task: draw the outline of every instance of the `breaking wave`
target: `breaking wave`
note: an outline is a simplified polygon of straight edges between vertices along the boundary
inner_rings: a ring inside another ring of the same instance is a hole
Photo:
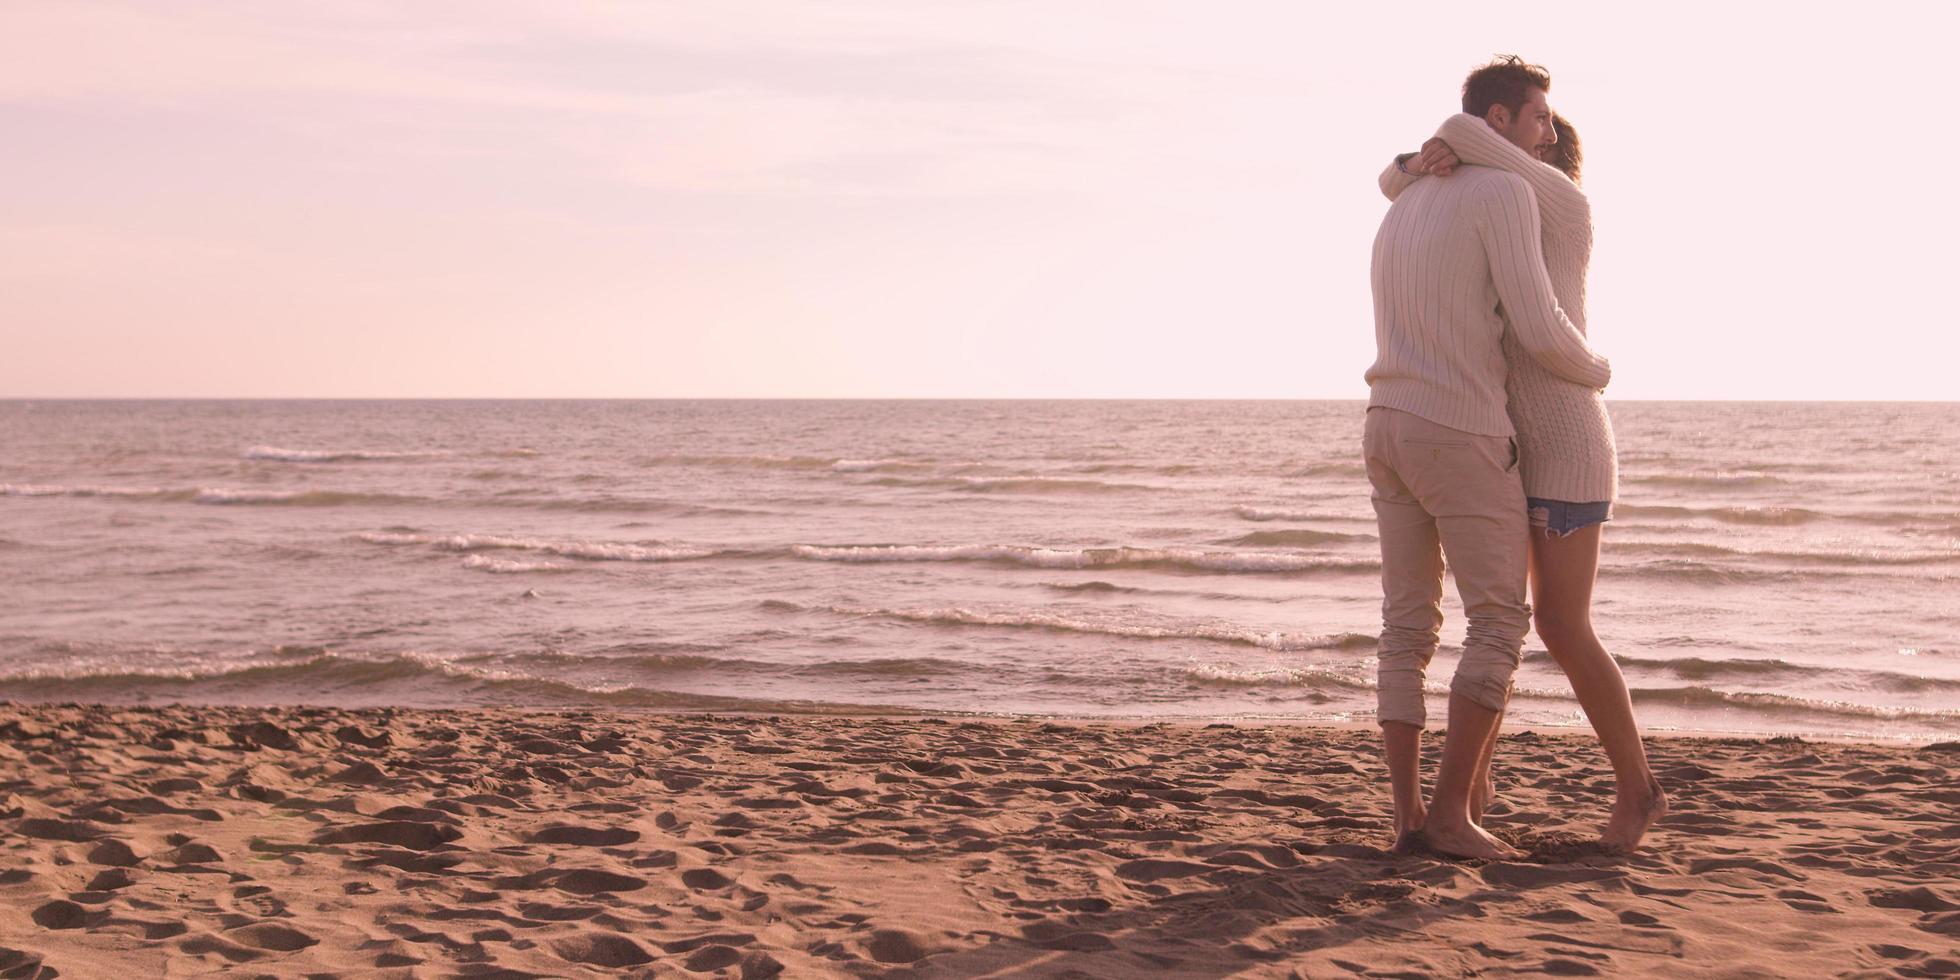
[[[1796,679],[1824,680],[1835,683],[1902,692],[1937,690],[1960,690],[1960,680],[1891,671],[1797,664],[1779,659],[1720,659],[1697,657],[1665,658],[1641,658],[1615,654],[1614,659],[1626,669],[1648,673],[1666,673],[1686,680],[1707,681],[1725,678],[1760,678],[1781,681]],[[1534,653],[1532,660],[1545,656]]]
[[[1788,481],[1780,477],[1766,474],[1765,473],[1710,473],[1702,474],[1680,473],[1642,473],[1623,475],[1623,481],[1642,485],[1678,489],[1701,490],[1729,490],[1763,488],[1785,485]]]
[[[388,505],[418,502],[424,498],[391,494],[375,494],[312,490],[290,491],[268,491],[206,488],[197,490],[190,498],[193,503],[212,505],[270,505],[303,506]]]
[[[1652,541],[1616,541],[1610,544],[1610,551],[1616,554],[1652,555],[1668,557],[1766,561],[1781,564],[1818,565],[1908,566],[1960,562],[1960,548],[1886,552],[1875,550],[1835,551],[1750,550],[1697,542]]]
[[[1371,542],[1377,540],[1375,535],[1366,534],[1331,532],[1308,529],[1281,530],[1253,532],[1239,537],[1222,540],[1218,544],[1252,547],[1311,547],[1317,545],[1347,542]]]
[[[809,560],[843,562],[991,562],[1052,569],[1071,569],[1123,567],[1154,568],[1210,573],[1225,572],[1259,573],[1358,572],[1379,570],[1378,560],[1330,558],[1289,554],[1214,552],[1185,549],[1161,549],[1125,547],[1074,549],[1041,548],[1007,545],[939,546],[902,545],[840,546],[796,545],[789,550],[796,557]]]
[[[492,573],[502,574],[569,571],[572,566],[550,562],[528,562],[499,558],[478,554],[473,554],[465,557],[462,563],[463,567]]]
[[[1277,651],[1374,649],[1377,642],[1376,636],[1352,633],[1321,634],[1258,630],[1224,625],[1166,625],[1097,621],[1039,612],[989,612],[956,607],[921,609],[902,609],[835,605],[812,607],[782,600],[765,600],[762,604],[765,609],[796,612],[822,612],[845,616],[877,618],[933,625],[1023,628],[1150,640],[1192,639],[1247,645]]]
[[[1763,692],[1726,692],[1702,686],[1689,686],[1676,688],[1634,688],[1630,692],[1634,701],[1695,709],[1730,707],[1785,716],[1820,715],[1863,719],[1960,721],[1960,709],[1932,709],[1877,705]]]
[[[1614,503],[1614,515],[1621,518],[1652,517],[1683,519],[1709,519],[1724,523],[1770,526],[1800,525],[1831,518],[1829,514],[1798,507],[1709,507],[1705,508],[1673,505],[1632,504]]]
[[[1267,508],[1244,505],[1239,505],[1232,508],[1232,512],[1241,519],[1254,522],[1271,522],[1276,521],[1299,522],[1322,522],[1326,521],[1355,522],[1367,521],[1372,524],[1373,518],[1333,513],[1292,510],[1280,508]]]
[[[451,535],[434,535],[400,532],[363,532],[355,537],[365,542],[383,545],[424,545],[443,550],[468,552],[499,549],[542,552],[576,559],[598,561],[660,562],[708,558],[720,553],[713,549],[673,546],[581,541],[556,541],[544,539],[471,534]]]
[[[413,502],[424,499],[406,495],[361,493],[317,490],[299,490],[285,491],[220,488],[202,488],[191,490],[172,490],[154,487],[73,486],[0,484],[0,496],[140,499],[213,505],[261,505],[328,506],[374,504],[386,505]]]
[[[665,454],[637,457],[632,464],[645,468],[668,467],[696,467],[843,472],[847,473],[900,471],[932,467],[934,463],[927,461],[912,461],[892,459],[760,454],[743,455],[739,454]]]
[[[0,484],[0,496],[31,497],[105,497],[126,498],[156,497],[168,493],[160,488],[137,488],[102,486],[68,486],[25,484]]]
[[[35,671],[0,674],[0,693],[25,700],[84,698],[107,702],[285,703],[338,705],[444,706],[455,705],[598,706],[635,709],[736,711],[838,714],[910,714],[917,708],[793,699],[761,699],[674,691],[631,685],[586,686],[566,680],[530,676],[501,667],[478,667],[467,663],[410,655],[369,657],[320,651],[283,659],[154,670],[99,670],[82,673]]]
[[[791,672],[801,675],[858,677],[916,677],[941,676],[968,673],[975,669],[973,665],[938,658],[902,657],[864,660],[844,660],[822,661],[794,667]]]
[[[1359,691],[1373,691],[1376,687],[1375,679],[1368,672],[1331,666],[1315,665],[1275,667],[1241,667],[1219,664],[1198,664],[1178,669],[1188,680],[1205,685],[1241,688],[1281,687],[1338,688]],[[1431,684],[1431,693],[1447,693],[1447,688]]]
[[[989,477],[907,477],[885,476],[869,481],[872,485],[899,488],[933,488],[980,494],[996,493],[1009,494],[1076,493],[1126,493],[1158,490],[1162,488],[1141,484],[1109,482],[1100,480],[1060,477],[1033,476]]]
[[[303,463],[416,459],[450,456],[455,454],[448,450],[419,451],[351,450],[318,450],[290,449],[267,446],[254,446],[243,453],[242,458],[250,460]]]

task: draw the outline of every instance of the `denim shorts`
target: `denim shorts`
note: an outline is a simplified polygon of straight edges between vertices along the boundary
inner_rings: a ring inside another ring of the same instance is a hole
[[[1610,521],[1610,501],[1582,502],[1571,502],[1532,497],[1526,498],[1530,523],[1534,530],[1542,529],[1548,537],[1564,537],[1584,528]]]

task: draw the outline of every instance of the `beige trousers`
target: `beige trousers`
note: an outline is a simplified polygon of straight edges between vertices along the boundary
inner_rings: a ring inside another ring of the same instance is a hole
[[[1526,599],[1529,524],[1513,439],[1465,433],[1398,410],[1376,407],[1366,413],[1364,456],[1379,528],[1384,598],[1378,674],[1378,721],[1424,726],[1426,719],[1423,686],[1426,669],[1439,643],[1445,556],[1469,620],[1463,655],[1450,689],[1489,709],[1501,711],[1506,705],[1531,615]]]

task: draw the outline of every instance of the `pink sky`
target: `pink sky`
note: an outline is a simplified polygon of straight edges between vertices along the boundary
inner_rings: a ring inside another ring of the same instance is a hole
[[[1956,220],[1948,43],[1960,25],[1942,5],[1866,3],[1823,18],[1783,4],[1658,4],[1639,9],[1517,4],[1502,18],[1470,5],[1133,2],[255,3],[168,5],[25,0],[9,4],[0,33],[0,325],[0,397],[295,396],[674,397],[1360,397],[1373,346],[1366,255],[1383,209],[1373,177],[1394,151],[1413,148],[1454,108],[1461,74],[1496,51],[1515,51],[1554,70],[1552,100],[1584,133],[1597,239],[1588,308],[1594,342],[1616,365],[1612,396],[1627,398],[1955,398],[1960,332],[1949,287]]]

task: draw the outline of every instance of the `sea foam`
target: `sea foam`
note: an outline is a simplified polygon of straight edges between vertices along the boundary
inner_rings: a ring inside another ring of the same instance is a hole
[[[388,545],[426,545],[444,550],[465,552],[502,549],[543,552],[578,559],[600,561],[656,562],[692,560],[710,557],[719,553],[714,549],[678,546],[667,546],[571,540],[567,541],[479,534],[439,535],[398,532],[362,532],[356,538],[370,543]]]
[[[789,611],[820,611],[844,616],[881,618],[933,625],[977,626],[1038,629],[1148,640],[1200,640],[1247,645],[1279,651],[1374,649],[1376,636],[1353,633],[1317,633],[1270,631],[1220,624],[1160,624],[1096,620],[1036,611],[989,611],[955,607],[905,609],[839,605],[808,607],[782,600],[765,600],[765,608]]]
[[[421,451],[353,450],[315,450],[282,448],[262,445],[251,447],[242,454],[243,459],[263,461],[309,463],[354,461],[377,461],[427,458],[453,455],[452,451],[442,450]]]
[[[1323,571],[1353,572],[1378,570],[1378,561],[1289,554],[1121,547],[1075,549],[1001,545],[936,546],[914,545],[828,546],[796,545],[789,552],[806,560],[862,563],[879,562],[996,562],[1051,569],[1076,569],[1121,567],[1166,568],[1201,572],[1292,573]]]

